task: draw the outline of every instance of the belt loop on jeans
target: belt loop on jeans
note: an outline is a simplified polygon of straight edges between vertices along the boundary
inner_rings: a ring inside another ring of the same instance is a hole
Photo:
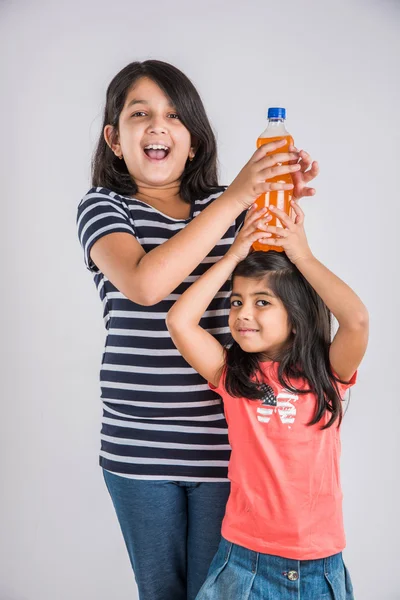
[[[258,567],[259,557],[259,553],[257,552],[258,553],[253,553],[252,562],[252,573],[255,574],[257,573]]]
[[[224,558],[225,564],[229,559],[233,544],[232,542],[227,542],[229,541],[225,540],[227,547],[225,552],[225,556]]]
[[[331,557],[329,556],[324,558],[324,573],[327,577],[330,573],[331,569]]]

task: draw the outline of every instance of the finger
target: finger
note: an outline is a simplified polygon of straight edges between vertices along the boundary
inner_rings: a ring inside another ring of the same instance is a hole
[[[317,176],[319,172],[319,168],[318,164],[314,161],[309,171],[303,172],[302,170],[295,172],[291,174],[292,180],[297,190],[300,186],[301,191],[301,195],[314,195],[311,193],[303,194],[303,190],[301,188]]]
[[[306,187],[302,189],[301,190],[300,194],[292,197],[296,200],[298,200],[303,197],[307,197],[314,196],[316,192],[317,191],[313,188]]]
[[[281,238],[287,238],[289,234],[289,230],[281,227],[273,226],[268,226],[266,230],[268,234],[269,233],[272,234]]]
[[[265,168],[273,166],[280,163],[283,164],[289,163],[293,164],[297,164],[299,157],[298,153],[292,153],[286,152],[284,153],[276,153],[270,154],[261,159],[258,164],[259,164],[260,168]]]
[[[252,204],[247,211],[245,216],[244,223],[250,219],[253,215],[258,215],[257,218],[260,218],[265,211],[268,211],[268,208],[264,206],[265,207],[258,208],[257,204]]]
[[[283,183],[279,182],[271,182],[267,181],[259,184],[258,185],[256,189],[257,189],[257,193],[260,195],[271,191],[277,191],[286,190],[288,191],[293,190],[294,186],[292,183],[290,184]]]
[[[299,206],[297,202],[292,200],[291,205],[296,216],[295,221],[296,224],[302,224],[304,221],[304,213],[300,206]]]
[[[272,238],[264,237],[262,238],[260,238],[256,241],[259,243],[269,245],[269,243]]]
[[[257,219],[253,222],[253,221],[249,223],[249,225],[256,226],[267,224],[271,221],[273,217],[271,213],[267,213],[269,214],[264,214],[261,218]]]
[[[304,212],[300,205],[298,200],[292,199],[290,202],[296,214],[303,215],[304,215]]]
[[[301,170],[301,165],[297,164],[291,165],[273,166],[264,169],[260,171],[260,177],[266,180],[270,179],[279,175],[285,174],[289,174],[294,173]]]
[[[247,241],[251,244],[255,242],[256,241],[260,241],[265,238],[266,239],[272,239],[271,236],[273,234],[271,234],[267,232],[255,232],[249,236]]]
[[[288,161],[288,164],[299,164],[299,154],[297,153],[292,153],[289,155],[297,157],[292,159],[293,160]]]
[[[303,174],[301,171],[301,168],[297,171],[295,171],[291,173],[291,178],[295,188],[302,187],[300,186],[304,185]]]
[[[269,208],[271,213],[275,215],[287,229],[291,229],[293,225],[293,222],[291,218],[285,212],[278,208],[274,206],[270,206]]]
[[[267,208],[265,208],[261,211],[256,211],[252,214],[249,217],[244,223],[241,231],[243,235],[247,235],[252,232],[256,229],[264,229],[269,222],[271,221],[272,217],[271,213],[269,213]]]
[[[271,237],[266,239],[269,241],[267,241],[268,245],[282,247],[283,239],[284,238],[281,238]]]
[[[263,222],[259,222],[255,225],[256,229],[263,231],[266,231],[272,219],[272,215],[267,218],[268,219],[261,221]]]
[[[263,230],[272,219],[272,214],[265,214],[258,218],[254,214],[243,227],[242,231],[246,234],[258,228]]]
[[[299,152],[299,156],[301,161],[302,170],[303,172],[307,170],[310,166],[312,162],[311,156],[305,151],[304,150],[300,150]]]
[[[303,174],[303,178],[305,183],[307,183],[316,177],[319,173],[319,167],[318,162],[314,161],[311,166],[311,169]]]
[[[254,153],[249,162],[257,162],[261,159],[265,157],[265,154],[269,154],[277,150],[278,150],[286,145],[286,140],[281,140],[273,142],[261,145]]]
[[[251,204],[246,211],[246,214],[244,220],[245,222],[253,212],[257,209],[257,205],[255,204]]]

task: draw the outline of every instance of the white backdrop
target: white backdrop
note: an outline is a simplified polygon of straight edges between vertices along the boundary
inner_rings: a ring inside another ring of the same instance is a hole
[[[321,163],[316,197],[303,201],[310,244],[316,256],[354,287],[371,311],[371,342],[344,422],[342,467],[348,547],[345,553],[358,600],[399,600],[397,545],[399,535],[398,432],[398,293],[398,209],[400,1],[233,1],[202,0],[198,4],[180,0],[142,2],[137,0],[71,0],[67,3],[2,0],[0,5],[1,105],[1,197],[5,226],[1,235],[2,325],[0,600],[133,600],[138,597],[123,539],[96,460],[99,446],[100,408],[98,374],[104,339],[102,308],[89,273],[85,269],[75,230],[76,206],[89,187],[90,159],[99,129],[106,88],[112,77],[130,61],[154,58],[169,61],[184,71],[200,90],[219,142],[221,182],[229,184],[253,152],[257,136],[264,129],[267,106],[282,105],[288,109],[288,127],[298,146],[306,149]]]

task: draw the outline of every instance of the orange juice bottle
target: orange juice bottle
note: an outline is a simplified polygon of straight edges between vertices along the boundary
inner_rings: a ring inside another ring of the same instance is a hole
[[[285,128],[286,108],[268,108],[268,124],[266,129],[260,136],[257,141],[257,148],[264,144],[283,139],[287,140],[287,144],[272,152],[271,154],[287,152],[289,145],[293,145],[293,139]],[[293,190],[277,190],[265,193],[258,197],[255,203],[259,209],[271,205],[278,207],[289,215],[291,210],[290,202],[292,198]],[[256,241],[253,245],[254,250],[269,251],[267,250],[284,251],[281,247],[270,246]],[[271,182],[293,183],[290,173],[276,176],[267,181]],[[279,219],[274,214],[268,225],[281,227],[282,225]]]

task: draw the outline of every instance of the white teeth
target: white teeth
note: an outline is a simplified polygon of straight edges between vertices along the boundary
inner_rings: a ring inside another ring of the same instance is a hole
[[[163,145],[149,144],[143,149],[147,149],[162,150],[168,151],[169,149],[168,147]]]

